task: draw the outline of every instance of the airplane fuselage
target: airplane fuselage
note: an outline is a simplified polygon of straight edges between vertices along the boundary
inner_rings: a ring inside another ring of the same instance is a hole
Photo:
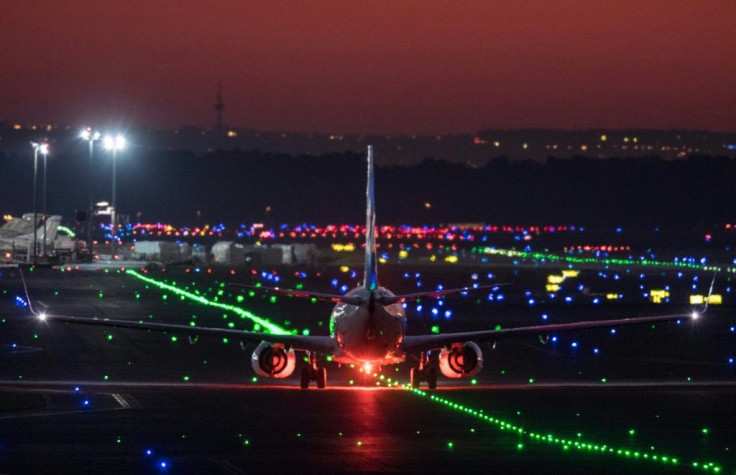
[[[371,364],[380,365],[398,363],[403,361],[405,357],[399,350],[406,328],[406,315],[400,303],[382,305],[377,301],[379,297],[395,295],[381,286],[372,292],[362,285],[350,291],[346,296],[363,298],[367,302],[358,306],[342,302],[335,305],[331,315],[331,331],[339,350],[334,356],[334,360],[341,363]]]

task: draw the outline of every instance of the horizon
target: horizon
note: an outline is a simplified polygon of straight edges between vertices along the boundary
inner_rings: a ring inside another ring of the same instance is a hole
[[[328,135],[333,134],[345,136],[413,136],[420,137],[473,135],[485,131],[519,132],[524,131],[534,131],[571,133],[594,132],[605,132],[609,133],[639,131],[664,132],[699,132],[711,134],[736,134],[736,124],[732,130],[715,130],[691,128],[679,128],[625,127],[616,128],[612,127],[569,128],[557,127],[517,127],[513,128],[495,127],[483,127],[473,131],[461,131],[449,133],[397,133],[384,131],[370,132],[327,132],[308,130],[303,131],[282,129],[262,129],[244,126],[229,125],[219,131],[211,127],[189,124],[183,124],[167,126],[155,126],[151,124],[135,124],[125,125],[121,127],[116,125],[98,125],[87,123],[80,125],[68,123],[57,124],[46,121],[40,121],[36,123],[26,123],[0,118],[0,126],[12,128],[16,131],[43,130],[50,126],[54,130],[80,131],[87,127],[91,127],[96,130],[138,130],[145,129],[159,131],[177,131],[190,128],[203,131],[207,133],[227,133],[227,131],[246,131],[258,133],[279,133],[313,135]]]
[[[712,0],[695,3],[663,1],[640,3],[627,0],[603,6],[577,1],[496,4],[434,0],[419,2],[258,2],[205,5],[193,1],[98,3],[79,0],[61,3],[6,1],[0,7],[4,25],[0,35],[5,50],[1,65],[11,73],[0,78],[2,119],[23,123],[109,124],[170,129],[188,124],[209,130],[215,126],[218,83],[222,82],[223,125],[244,129],[321,134],[457,135],[489,129],[596,130],[697,130],[730,134],[736,123],[736,96],[730,80],[736,75],[736,46],[729,34],[736,3]]]

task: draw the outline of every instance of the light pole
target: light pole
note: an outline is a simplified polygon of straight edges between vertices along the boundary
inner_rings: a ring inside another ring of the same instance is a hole
[[[89,153],[88,176],[88,183],[89,201],[87,213],[87,223],[86,230],[88,251],[92,256],[92,241],[91,237],[93,209],[93,180],[92,173],[94,142],[101,138],[101,134],[90,127],[86,127],[80,134],[81,138],[89,142]]]
[[[43,189],[42,208],[43,236],[43,257],[45,261],[47,259],[46,242],[47,238],[46,219],[47,221],[46,200],[47,164],[48,147],[44,147],[39,151],[43,156]]]
[[[106,149],[112,152],[112,199],[111,222],[111,233],[112,239],[111,258],[114,259],[116,254],[117,228],[116,188],[116,158],[118,150],[122,150],[125,146],[125,138],[119,134],[115,136],[105,136],[103,140],[103,144]]]
[[[33,250],[34,256],[33,260],[34,266],[37,265],[37,225],[38,221],[37,216],[37,179],[38,157],[38,152],[44,153],[44,157],[48,152],[48,144],[44,143],[30,142],[34,150],[34,171],[33,194],[33,211],[34,215],[33,226]]]

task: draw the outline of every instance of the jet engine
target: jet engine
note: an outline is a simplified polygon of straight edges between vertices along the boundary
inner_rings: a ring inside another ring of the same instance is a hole
[[[483,359],[480,347],[472,341],[463,343],[454,343],[448,348],[442,349],[439,358],[439,366],[442,373],[445,377],[452,378],[470,377],[476,375],[482,368]]]
[[[294,372],[296,365],[296,357],[292,349],[287,349],[282,345],[263,342],[254,350],[251,359],[251,364],[254,371],[259,376],[275,378],[284,378],[288,377]]]

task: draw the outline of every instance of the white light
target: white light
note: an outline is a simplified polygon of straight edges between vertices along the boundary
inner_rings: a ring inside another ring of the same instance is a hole
[[[101,135],[100,133],[89,128],[83,130],[80,134],[81,138],[87,141],[92,141],[99,140]]]
[[[103,140],[103,146],[108,150],[121,150],[125,147],[126,143],[125,139],[122,135],[118,135],[114,136],[106,135]]]
[[[41,321],[45,321],[46,319],[46,314],[44,313],[42,313],[38,315],[38,317]]]
[[[694,320],[698,319],[700,315],[699,314],[698,312],[693,312],[691,316],[693,320]]]
[[[35,151],[45,155],[49,152],[49,147],[48,143],[43,143],[31,142],[31,144]]]

